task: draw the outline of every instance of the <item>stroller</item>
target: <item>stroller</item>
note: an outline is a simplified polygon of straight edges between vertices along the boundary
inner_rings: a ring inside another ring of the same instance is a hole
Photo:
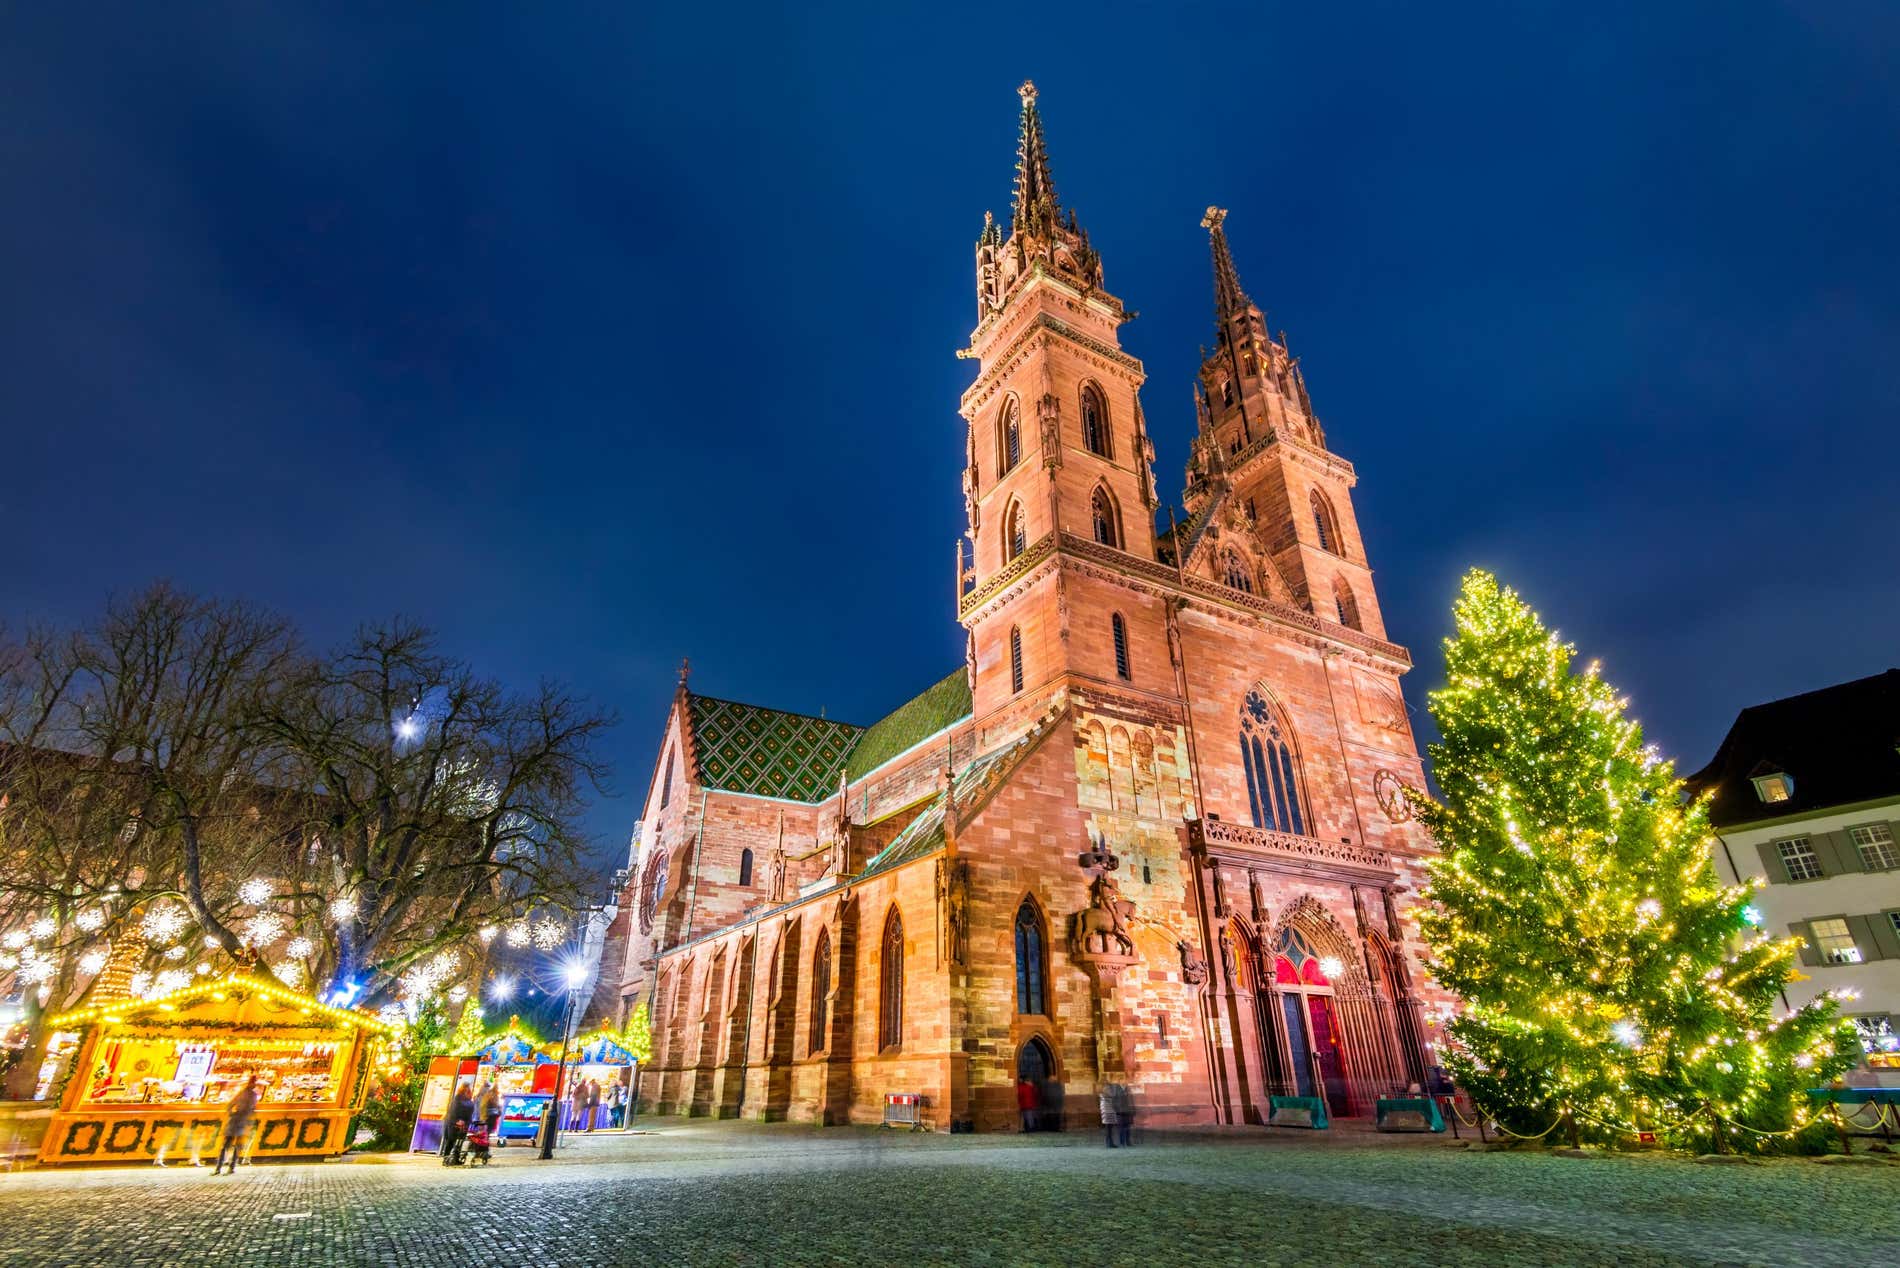
[[[487,1121],[478,1119],[470,1123],[465,1140],[466,1154],[467,1161],[471,1163],[478,1161],[485,1166],[491,1162],[492,1135]]]

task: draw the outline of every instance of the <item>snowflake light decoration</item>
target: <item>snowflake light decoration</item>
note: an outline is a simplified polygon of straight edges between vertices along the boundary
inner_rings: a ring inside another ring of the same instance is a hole
[[[347,895],[332,899],[327,909],[333,921],[340,923],[348,921],[355,916],[357,909],[356,901],[353,897]]]
[[[566,937],[566,927],[554,919],[545,919],[535,924],[533,931],[533,941],[540,950],[552,950],[560,946]]]
[[[454,1003],[460,1003],[467,999],[469,993],[467,986],[458,984],[450,989],[447,994],[450,1001]]]
[[[143,918],[140,926],[141,932],[148,941],[161,944],[170,942],[179,936],[186,924],[186,916],[183,910],[175,906],[167,905],[151,908]]]
[[[281,939],[286,931],[286,921],[279,913],[265,911],[257,914],[247,924],[247,941],[256,946],[262,947],[270,945]]]
[[[134,997],[143,997],[147,995],[151,986],[152,979],[149,973],[141,971],[133,974],[128,983],[128,990]]]
[[[211,965],[207,962],[201,961],[195,965],[195,973],[201,976],[211,973]]]
[[[25,947],[30,939],[27,932],[20,930],[15,930],[0,938],[0,945],[4,945],[5,949],[17,951]]]
[[[527,921],[515,921],[508,926],[506,933],[506,940],[509,946],[518,948],[527,946],[531,939],[531,931]]]
[[[238,888],[237,893],[240,901],[248,905],[259,906],[269,901],[272,896],[273,890],[271,883],[266,879],[255,877],[243,882]]]
[[[183,988],[190,983],[189,975],[178,969],[167,969],[160,972],[153,981],[153,995],[168,994]]]
[[[294,938],[287,944],[285,951],[288,956],[299,959],[309,956],[314,951],[314,945],[309,937],[299,936]]]
[[[36,956],[28,956],[21,964],[16,974],[23,983],[36,984],[47,982],[56,973],[57,963],[53,960]]]
[[[271,972],[281,981],[290,986],[296,986],[301,983],[304,971],[302,965],[293,960],[285,960],[272,966]]]
[[[182,944],[169,947],[163,957],[169,961],[179,961],[184,959],[187,954],[186,948]]]
[[[106,914],[102,908],[93,907],[84,909],[75,915],[74,920],[76,927],[85,932],[94,932],[102,928],[106,921]]]
[[[500,931],[498,926],[491,924],[481,926],[478,935],[484,944],[492,943]]]
[[[57,924],[51,917],[41,916],[30,925],[30,933],[35,939],[52,937],[57,931]]]
[[[77,961],[79,969],[83,972],[90,975],[99,973],[107,964],[109,957],[105,950],[93,949],[82,954]]]
[[[0,969],[12,969],[18,966],[20,961],[18,956],[10,952],[4,952],[0,954]]]

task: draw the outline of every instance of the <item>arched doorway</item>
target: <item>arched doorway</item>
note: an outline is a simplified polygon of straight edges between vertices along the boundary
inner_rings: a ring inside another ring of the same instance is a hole
[[[1286,927],[1278,940],[1274,965],[1275,989],[1279,997],[1287,1043],[1291,1081],[1297,1096],[1324,1096],[1330,1114],[1348,1117],[1352,1112],[1342,1031],[1332,982],[1345,968],[1336,956],[1319,954],[1308,933],[1297,925]]]
[[[1031,1037],[1019,1049],[1017,1060],[1018,1081],[1026,1080],[1036,1088],[1038,1109],[1036,1131],[1061,1131],[1064,1094],[1063,1085],[1058,1079],[1054,1054],[1041,1037]]]

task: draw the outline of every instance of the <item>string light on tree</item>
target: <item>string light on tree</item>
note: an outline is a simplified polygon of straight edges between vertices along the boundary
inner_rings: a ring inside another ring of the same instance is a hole
[[[1419,815],[1441,847],[1419,913],[1433,977],[1466,1002],[1461,1014],[1441,1027],[1440,1051],[1447,1067],[1478,1104],[1510,1130],[1535,1135],[1566,1115],[1580,1133],[1610,1139],[1644,1130],[1697,1148],[1725,1138],[1728,1123],[1762,1134],[1798,1129],[1811,1115],[1805,1089],[1850,1065],[1851,1035],[1827,998],[1776,1017],[1781,990],[1795,972],[1798,942],[1762,935],[1751,886],[1724,887],[1713,870],[1705,805],[1685,801],[1672,765],[1660,759],[1594,663],[1578,671],[1573,652],[1515,594],[1482,571],[1469,573],[1455,607],[1456,633],[1446,641],[1446,687],[1431,694],[1431,711],[1443,738],[1431,751],[1443,803],[1414,794]]]

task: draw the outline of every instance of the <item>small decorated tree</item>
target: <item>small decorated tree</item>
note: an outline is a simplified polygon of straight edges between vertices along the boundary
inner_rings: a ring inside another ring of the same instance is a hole
[[[623,1045],[637,1062],[644,1064],[652,1058],[652,1038],[648,1004],[640,1003],[634,1007],[623,1031]]]
[[[1672,764],[1658,759],[1595,666],[1574,670],[1573,653],[1514,592],[1474,569],[1455,604],[1456,634],[1446,642],[1447,684],[1429,702],[1443,741],[1430,749],[1443,803],[1418,797],[1419,812],[1440,846],[1419,918],[1438,980],[1466,1002],[1447,1030],[1446,1065],[1479,1105],[1509,1131],[1535,1135],[1568,1118],[1567,1135],[1612,1139],[1646,1129],[1682,1146],[1767,1141],[1808,1121],[1804,1091],[1850,1063],[1851,1031],[1827,996],[1777,1019],[1773,1005],[1794,972],[1798,941],[1760,934],[1750,888],[1723,886],[1713,870],[1705,806],[1685,799]]]

